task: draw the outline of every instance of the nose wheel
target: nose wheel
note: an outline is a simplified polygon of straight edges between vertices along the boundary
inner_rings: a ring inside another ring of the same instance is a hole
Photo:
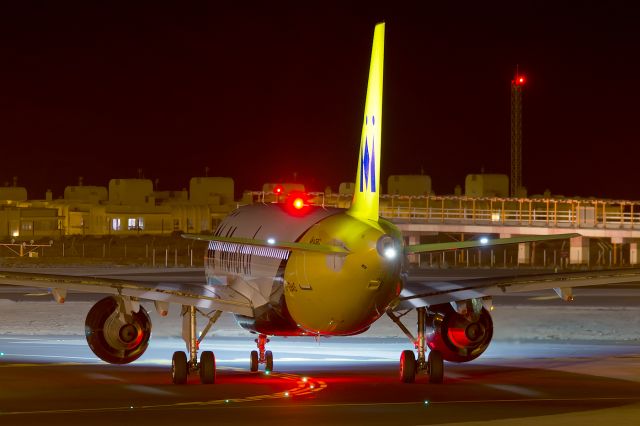
[[[418,338],[414,338],[410,331],[406,328],[399,318],[389,311],[387,313],[390,318],[395,322],[414,344],[418,354],[417,359],[413,350],[406,350],[402,352],[400,359],[400,380],[405,383],[413,383],[417,374],[424,372],[428,375],[430,383],[437,384],[443,383],[444,373],[444,367],[443,358],[441,352],[434,350],[430,351],[428,357],[426,357],[425,332],[427,313],[426,308],[417,308],[418,318]]]
[[[258,349],[251,352],[250,357],[250,371],[257,372],[260,364],[265,364],[265,373],[270,373],[273,369],[273,353],[269,350],[265,350],[266,344],[270,341],[265,334],[260,334],[257,339],[255,339]]]

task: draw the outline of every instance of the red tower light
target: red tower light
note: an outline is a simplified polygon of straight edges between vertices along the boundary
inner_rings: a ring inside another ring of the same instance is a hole
[[[283,188],[282,185],[276,185],[273,190],[275,194],[281,194],[283,192]]]
[[[526,77],[523,75],[516,75],[516,76],[513,81],[514,84],[520,86],[520,85],[524,85],[526,82]]]

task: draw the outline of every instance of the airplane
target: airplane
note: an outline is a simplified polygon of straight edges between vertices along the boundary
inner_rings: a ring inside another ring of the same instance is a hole
[[[308,204],[304,198],[294,194],[283,203],[263,203],[242,206],[230,213],[220,224],[213,235],[186,234],[182,237],[208,242],[204,260],[205,282],[196,283],[173,281],[170,276],[156,281],[111,278],[97,275],[86,276],[0,271],[0,284],[48,288],[56,301],[64,303],[68,290],[107,294],[88,311],[85,323],[86,337],[89,346],[96,356],[111,364],[128,364],[138,359],[148,347],[152,326],[148,313],[140,302],[151,301],[161,316],[166,315],[171,304],[182,306],[183,337],[188,351],[176,351],[172,356],[171,379],[174,384],[185,384],[189,374],[199,374],[201,383],[210,384],[216,382],[216,361],[213,351],[203,351],[198,359],[199,345],[223,312],[233,313],[239,325],[257,335],[257,349],[250,352],[249,367],[255,373],[262,364],[267,372],[274,369],[273,353],[266,349],[270,336],[348,336],[363,333],[383,315],[389,316],[409,338],[416,350],[404,350],[400,355],[399,375],[401,382],[414,383],[417,374],[426,373],[431,383],[443,383],[444,361],[467,362],[479,357],[489,345],[494,331],[490,311],[492,296],[510,292],[555,289],[562,298],[570,300],[572,287],[608,283],[638,281],[640,274],[637,270],[586,272],[446,281],[414,282],[408,279],[405,269],[405,256],[420,253],[576,237],[574,233],[430,244],[406,245],[399,228],[379,215],[384,44],[385,23],[375,25],[353,200],[349,209],[328,208]],[[400,321],[403,315],[414,308],[418,313],[416,336]],[[197,314],[203,314],[209,320],[201,333],[197,331]]]

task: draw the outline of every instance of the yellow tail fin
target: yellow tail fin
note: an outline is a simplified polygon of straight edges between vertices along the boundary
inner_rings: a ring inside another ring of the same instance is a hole
[[[379,215],[380,169],[382,111],[384,44],[385,23],[380,23],[375,26],[364,115],[363,126],[353,201],[348,213],[360,219],[378,221]]]

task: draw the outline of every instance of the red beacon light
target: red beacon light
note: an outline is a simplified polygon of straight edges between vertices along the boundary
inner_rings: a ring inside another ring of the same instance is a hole
[[[308,197],[306,193],[300,192],[289,193],[283,207],[291,214],[296,215],[302,215],[309,211]]]
[[[274,193],[278,195],[283,193],[283,189],[282,185],[276,185],[273,190]]]
[[[520,86],[525,84],[526,82],[526,77],[523,75],[516,75],[513,82],[514,84]]]
[[[294,208],[297,210],[301,210],[304,206],[304,200],[300,197],[295,197],[292,203],[293,208]]]

